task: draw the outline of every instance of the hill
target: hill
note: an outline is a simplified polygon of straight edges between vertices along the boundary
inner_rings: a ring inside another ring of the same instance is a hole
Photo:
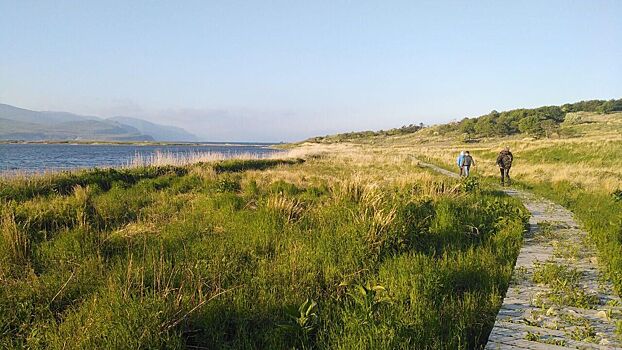
[[[601,114],[605,115],[622,111],[622,99],[613,100],[593,100],[570,103],[559,106],[545,106],[528,109],[524,108],[499,112],[494,110],[487,114],[471,118],[464,118],[460,121],[437,125],[432,128],[436,134],[458,136],[467,141],[474,141],[472,139],[510,136],[515,135],[523,135],[535,138],[555,136],[560,136],[560,132],[574,132],[571,128],[562,130],[561,124],[581,124],[582,113]],[[424,129],[424,124],[405,126],[388,130],[372,131],[362,131],[315,137],[307,140],[309,142],[326,143],[373,140],[374,138],[412,134]]]
[[[141,119],[129,117],[118,116],[116,117],[106,119],[109,120],[133,127],[143,134],[152,136],[157,141],[167,141],[190,142],[194,142],[198,141],[198,137],[178,127],[162,125],[154,123]]]
[[[105,119],[93,116],[80,115],[64,112],[34,111],[0,103],[0,140],[47,141],[51,140],[58,141],[70,140],[115,141],[195,141],[196,137],[179,128],[160,125],[135,118]]]

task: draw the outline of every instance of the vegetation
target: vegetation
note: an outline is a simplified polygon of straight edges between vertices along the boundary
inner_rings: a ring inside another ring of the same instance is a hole
[[[606,114],[622,112],[622,99],[613,100],[594,100],[584,101],[558,106],[546,106],[530,109],[518,109],[500,112],[494,110],[487,114],[471,118],[465,118],[460,121],[441,125],[431,128],[434,132],[444,135],[462,135],[464,141],[473,141],[478,138],[485,137],[502,137],[521,134],[536,138],[559,136],[572,136],[572,129],[563,130],[562,125],[575,125],[584,123],[582,113],[593,113]],[[389,130],[352,132],[316,137],[307,140],[306,142],[325,144],[345,142],[370,143],[386,137],[410,135],[428,129],[421,123],[394,128]]]
[[[588,232],[599,253],[599,260],[608,278],[613,282],[618,294],[622,294],[622,203],[620,194],[622,190],[622,140],[622,113],[597,114],[584,112],[572,115],[573,122],[559,124],[559,136],[555,138],[534,140],[524,140],[516,136],[491,138],[472,144],[450,133],[444,133],[444,126],[428,128],[415,134],[398,138],[376,138],[372,146],[376,149],[390,150],[395,155],[413,155],[423,160],[431,161],[448,169],[456,170],[455,157],[462,150],[469,149],[478,164],[471,172],[482,177],[482,181],[498,178],[497,153],[505,146],[510,146],[515,157],[511,172],[516,185],[525,187],[570,209]],[[562,110],[595,109],[596,103],[587,101],[563,106]],[[360,142],[355,147],[370,147],[369,142]]]
[[[554,183],[541,183],[531,187],[538,193],[553,199],[573,211],[583,225],[591,234],[591,239],[596,245],[600,253],[599,257],[603,263],[608,279],[612,281],[618,294],[622,294],[622,203],[616,201],[615,197],[606,193],[588,191],[565,181]]]
[[[411,134],[423,129],[425,127],[423,123],[415,124],[405,125],[399,128],[395,128],[387,130],[373,131],[350,132],[332,135],[314,137],[308,140],[309,142],[322,143],[337,143],[347,141],[358,140],[381,136],[395,136]]]
[[[502,112],[482,123],[509,125],[514,132],[472,143],[454,125],[390,132],[330,136],[296,146],[295,153],[302,158],[227,160],[109,170],[93,170],[0,180],[0,348],[201,348],[398,349],[402,348],[477,349],[485,342],[508,285],[526,222],[526,212],[518,202],[496,191],[492,180],[499,176],[495,160],[501,146],[510,146],[515,156],[512,174],[515,183],[572,209],[598,249],[600,263],[619,294],[622,290],[622,156],[622,113],[615,113],[617,101],[588,101],[564,106]],[[581,292],[578,271],[548,260],[535,270],[531,280],[551,287],[546,303],[582,307],[594,304],[594,295]],[[469,179],[458,181],[418,168],[416,157],[455,170],[455,155],[467,148],[477,161]],[[534,125],[546,130],[541,117],[554,122],[548,139],[520,139]],[[573,340],[597,339],[589,323],[576,329]],[[562,340],[530,332],[525,339],[561,346]],[[575,257],[577,249],[559,245],[553,254]],[[554,235],[550,221],[538,223],[543,235]]]
[[[536,266],[532,280],[536,283],[548,284],[551,288],[551,292],[544,297],[540,306],[543,308],[549,307],[545,302],[552,302],[558,305],[585,308],[589,308],[598,303],[598,295],[588,293],[578,284],[581,277],[581,273],[565,265],[559,264],[553,261],[549,261]]]
[[[241,348],[396,349],[403,348],[456,349],[477,348],[486,340],[508,284],[527,216],[519,203],[480,183],[463,184],[422,170],[406,157],[389,158],[384,155],[345,149],[341,152],[309,155],[306,162],[291,160],[234,160],[177,167],[150,167],[122,170],[98,170],[3,181],[0,199],[0,343],[2,348]]]
[[[477,136],[482,137],[504,136],[522,133],[534,137],[548,137],[559,133],[561,124],[569,113],[582,112],[589,112],[610,113],[622,111],[622,99],[605,101],[599,100],[583,101],[571,104],[566,104],[562,106],[547,106],[531,109],[519,109],[501,112],[493,111],[488,114],[473,118],[466,118],[456,124],[447,124],[440,128],[443,132],[458,131],[465,134],[469,137]]]
[[[475,137],[492,137],[507,136],[517,134],[525,134],[536,138],[549,137],[560,133],[560,125],[570,116],[569,123],[580,123],[577,112],[613,113],[622,111],[622,99],[616,100],[597,100],[585,101],[559,106],[547,106],[531,109],[518,109],[501,112],[493,111],[488,114],[473,118],[466,118],[457,123],[444,124],[438,128],[439,132],[445,133],[458,132],[465,134],[467,139]]]

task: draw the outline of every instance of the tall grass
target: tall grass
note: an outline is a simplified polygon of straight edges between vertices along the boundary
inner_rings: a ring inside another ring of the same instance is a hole
[[[0,348],[82,349],[87,348],[211,348],[270,349],[313,348],[321,349],[478,348],[484,343],[509,280],[522,237],[526,215],[518,202],[488,189],[464,192],[456,182],[423,172],[402,158],[388,158],[366,173],[358,160],[369,156],[351,153],[340,156],[320,155],[303,161],[270,159],[228,160],[195,164],[58,174],[32,185],[22,179],[5,183],[2,192],[0,303]]]
[[[491,180],[498,180],[499,174],[495,161],[498,153],[505,145],[510,146],[515,157],[511,174],[517,185],[523,186],[564,206],[572,211],[589,234],[598,251],[599,260],[609,279],[613,282],[618,294],[622,295],[622,232],[622,209],[619,198],[622,188],[622,113],[603,115],[582,112],[580,120],[562,124],[559,134],[552,138],[538,139],[515,137],[487,138],[463,142],[463,135],[445,134],[438,128],[432,127],[408,136],[360,139],[358,144],[334,145],[327,149],[344,150],[365,149],[367,157],[376,157],[370,164],[378,164],[377,158],[382,157],[413,156],[439,165],[447,169],[457,172],[456,157],[461,150],[470,150],[477,164],[471,170],[473,174]],[[428,184],[419,190],[429,192],[436,186],[427,179]]]
[[[136,153],[128,162],[126,167],[133,168],[151,166],[183,166],[193,164],[220,161],[227,159],[250,160],[265,159],[286,158],[290,155],[288,151],[280,151],[273,154],[268,154],[264,155],[255,153],[236,153],[232,154],[219,152],[202,152],[198,151],[188,152],[167,152],[159,151],[148,154]]]

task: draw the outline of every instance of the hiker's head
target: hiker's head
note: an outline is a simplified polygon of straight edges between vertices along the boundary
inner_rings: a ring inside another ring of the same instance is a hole
[[[465,153],[465,151],[461,151],[460,154],[460,155],[464,155]]]
[[[509,146],[505,146],[504,149],[506,151],[510,151],[510,147]]]
[[[470,155],[469,151],[465,151],[465,153],[466,155]]]

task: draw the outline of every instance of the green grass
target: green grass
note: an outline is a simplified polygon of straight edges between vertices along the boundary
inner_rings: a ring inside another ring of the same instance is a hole
[[[617,155],[622,154],[622,142],[612,141],[607,142],[601,141],[602,142],[584,143],[579,147],[571,143],[554,145],[554,147],[545,147],[528,150],[520,154],[520,158],[532,163],[552,163],[581,164],[591,166],[619,166],[622,161]]]
[[[580,287],[579,282],[582,274],[576,270],[565,265],[552,262],[545,262],[536,265],[533,277],[533,282],[545,284],[551,287],[551,292],[547,293],[546,300],[542,300],[542,307],[548,307],[547,303],[551,302],[563,306],[570,306],[582,308],[593,308],[599,302],[598,295],[587,293]]]
[[[566,182],[552,183],[543,183],[528,186],[534,191],[553,200],[570,209],[576,216],[584,227],[590,234],[590,238],[596,245],[601,263],[605,270],[607,279],[611,280],[618,294],[622,294],[622,203],[613,195],[601,192],[589,192],[576,185]]]
[[[340,181],[320,179],[295,184],[284,179],[261,180],[261,170],[278,165],[320,173],[322,167],[337,166],[317,160],[311,166],[299,161],[249,162],[231,161],[178,168],[150,168],[131,170],[91,171],[3,183],[0,202],[0,348],[120,348],[323,349],[440,349],[473,349],[484,344],[508,285],[527,217],[520,203],[480,184],[461,188],[454,181],[438,177],[438,191],[415,191],[417,182],[371,187],[344,176]]]

